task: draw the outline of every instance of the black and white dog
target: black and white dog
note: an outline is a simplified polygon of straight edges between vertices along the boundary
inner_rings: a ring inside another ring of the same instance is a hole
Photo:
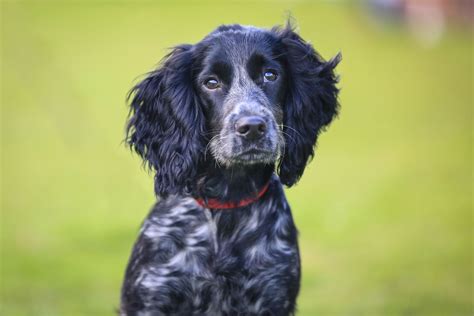
[[[120,311],[123,315],[294,315],[300,280],[300,263],[296,230],[282,185],[291,186],[299,180],[309,159],[313,156],[315,143],[321,130],[331,122],[338,110],[335,67],[340,60],[340,54],[326,63],[290,26],[268,30],[248,26],[226,25],[219,27],[197,44],[176,46],[159,67],[131,90],[131,116],[128,126],[127,141],[155,173],[155,192],[160,199],[144,222],[130,259],[123,284]]]

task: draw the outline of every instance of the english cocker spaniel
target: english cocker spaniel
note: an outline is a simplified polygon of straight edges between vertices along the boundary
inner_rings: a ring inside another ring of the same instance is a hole
[[[129,261],[122,290],[120,311],[123,315],[294,315],[300,283],[300,262],[296,229],[282,186],[290,187],[299,180],[309,159],[313,156],[315,143],[320,132],[328,125],[338,112],[337,90],[334,69],[341,59],[339,55],[327,62],[289,26],[270,30],[238,25],[222,25],[195,45],[181,45],[174,48],[161,65],[133,88],[130,95],[131,115],[127,129],[127,141],[155,173],[155,190],[159,200],[144,222]]]

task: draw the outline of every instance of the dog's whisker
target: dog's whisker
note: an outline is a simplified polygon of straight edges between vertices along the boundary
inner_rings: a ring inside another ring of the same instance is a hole
[[[296,129],[288,125],[281,124],[283,125],[280,125],[284,128],[288,129],[292,131],[297,134],[298,137],[303,137],[301,133]]]

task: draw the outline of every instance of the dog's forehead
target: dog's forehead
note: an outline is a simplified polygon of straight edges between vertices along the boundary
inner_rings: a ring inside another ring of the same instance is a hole
[[[208,37],[213,37],[218,36],[224,34],[239,33],[241,34],[255,32],[263,32],[267,30],[250,25],[245,25],[235,24],[233,25],[222,25],[218,27],[207,36]]]
[[[252,54],[256,52],[261,53],[266,53],[271,54],[271,46],[270,44],[272,37],[269,31],[252,26],[238,26],[238,28],[233,28],[221,30],[218,29],[206,37],[205,40],[210,47],[210,57],[215,56],[220,56],[235,63],[242,63],[249,59]]]

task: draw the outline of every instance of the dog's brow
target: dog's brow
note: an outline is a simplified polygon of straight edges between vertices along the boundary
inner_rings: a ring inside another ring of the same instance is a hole
[[[276,60],[287,55],[287,53],[285,52],[280,52],[277,54],[272,54],[271,57],[272,60]]]
[[[209,68],[209,71],[221,77],[225,77],[227,78],[231,77],[232,73],[232,68],[230,64],[224,61],[213,61]]]
[[[264,66],[279,69],[280,67],[280,63],[276,60],[278,59],[269,54],[267,54],[255,52],[250,57],[248,61],[246,66],[248,71],[251,75],[255,75],[257,73],[261,71]]]
[[[259,68],[265,63],[266,59],[262,54],[258,53],[253,53],[248,60],[247,64],[247,68],[250,70],[252,70],[256,68]]]

